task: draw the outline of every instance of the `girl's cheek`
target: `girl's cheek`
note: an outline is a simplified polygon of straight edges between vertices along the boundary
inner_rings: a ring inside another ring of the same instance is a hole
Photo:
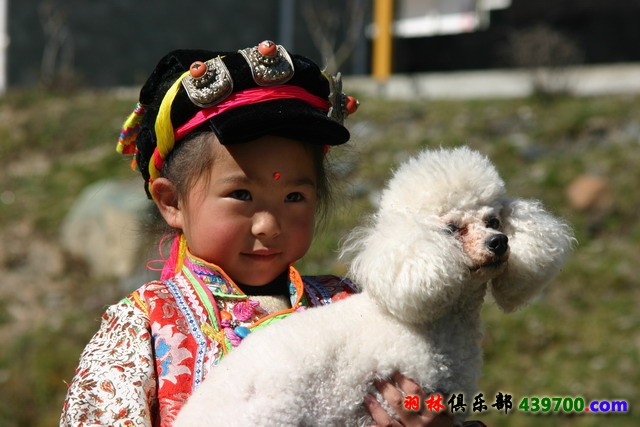
[[[247,228],[246,221],[230,220],[223,220],[219,221],[214,218],[215,224],[215,233],[216,239],[219,239],[221,241],[232,241],[240,238]]]

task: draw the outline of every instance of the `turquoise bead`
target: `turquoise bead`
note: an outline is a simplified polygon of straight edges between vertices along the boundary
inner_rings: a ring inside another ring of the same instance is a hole
[[[251,331],[249,328],[242,326],[237,326],[234,330],[235,334],[241,338],[245,338]]]

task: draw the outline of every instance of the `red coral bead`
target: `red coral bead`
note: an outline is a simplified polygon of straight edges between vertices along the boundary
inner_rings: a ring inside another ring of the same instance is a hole
[[[197,78],[199,78],[203,76],[207,71],[207,67],[205,63],[201,61],[196,61],[191,64],[191,65],[189,70],[192,77]]]
[[[350,115],[356,112],[359,106],[359,101],[355,98],[351,96],[347,96],[346,105],[346,110],[349,115]]]
[[[273,42],[269,40],[265,40],[258,45],[258,51],[262,56],[272,58],[270,57],[275,57],[277,54],[277,45]]]

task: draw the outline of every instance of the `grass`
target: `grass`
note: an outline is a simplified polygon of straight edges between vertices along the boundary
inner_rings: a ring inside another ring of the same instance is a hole
[[[361,108],[348,122],[354,138],[350,148],[334,148],[331,153],[342,198],[337,199],[335,212],[299,266],[304,273],[345,273],[345,266],[336,258],[339,244],[349,230],[366,219],[393,167],[425,147],[468,145],[489,155],[499,168],[511,193],[542,200],[549,209],[567,219],[574,227],[579,244],[560,276],[537,301],[517,313],[506,315],[489,303],[483,309],[485,366],[480,388],[490,405],[498,392],[512,394],[515,406],[526,396],[582,396],[586,399],[624,399],[632,406],[630,415],[533,415],[514,410],[506,416],[494,410],[472,416],[492,426],[633,426],[640,421],[637,405],[640,400],[640,290],[637,285],[640,272],[640,103],[636,96],[610,97],[456,101],[390,102],[361,96]],[[127,165],[113,150],[119,126],[134,105],[134,99],[123,99],[106,92],[78,92],[64,97],[39,91],[11,92],[0,101],[0,156],[5,166],[0,172],[0,232],[4,239],[0,251],[0,275],[16,275],[22,266],[9,245],[16,229],[29,229],[28,239],[37,238],[56,243],[61,222],[72,202],[86,185],[104,178],[124,179],[133,176]],[[103,284],[74,262],[67,262],[58,277],[40,277],[37,271],[24,272],[24,286],[47,286],[46,280],[65,280],[69,283],[65,297],[68,305],[46,314],[49,320],[17,334],[13,308],[18,302],[19,287],[0,301],[0,331],[5,340],[0,348],[0,388],[12,391],[0,400],[0,426],[42,426],[55,424],[65,392],[64,382],[70,379],[81,349],[95,331],[102,308],[120,297],[116,288],[105,292]],[[609,181],[613,203],[605,212],[577,211],[567,202],[566,189],[575,178],[586,173],[602,175]]]

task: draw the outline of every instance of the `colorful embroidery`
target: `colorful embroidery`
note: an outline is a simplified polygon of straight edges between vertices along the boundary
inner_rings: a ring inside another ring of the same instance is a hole
[[[193,336],[197,344],[195,351],[196,362],[195,363],[193,383],[195,389],[199,385],[203,378],[204,372],[203,366],[205,353],[206,341],[205,337],[200,328],[200,322],[196,319],[187,302],[184,296],[173,281],[168,279],[165,283],[167,287],[171,292],[175,299],[189,327],[189,331]]]
[[[178,332],[174,331],[170,325],[160,326],[155,322],[150,328],[156,332],[152,335],[153,339],[158,369],[157,373],[159,384],[159,389],[163,387],[164,381],[168,381],[177,384],[179,375],[191,375],[191,371],[187,366],[183,365],[184,361],[192,357],[191,353],[185,346],[186,336]]]
[[[170,279],[148,283],[117,304],[107,309],[100,329],[86,347],[68,392],[60,422],[61,426],[106,425],[170,426],[180,408],[192,392],[230,349],[239,344],[247,334],[306,307],[330,303],[333,296],[342,292],[355,293],[356,289],[351,283],[335,276],[301,277],[294,268],[290,268],[291,309],[270,313],[245,295],[216,267],[187,256],[182,259],[183,269]]]

